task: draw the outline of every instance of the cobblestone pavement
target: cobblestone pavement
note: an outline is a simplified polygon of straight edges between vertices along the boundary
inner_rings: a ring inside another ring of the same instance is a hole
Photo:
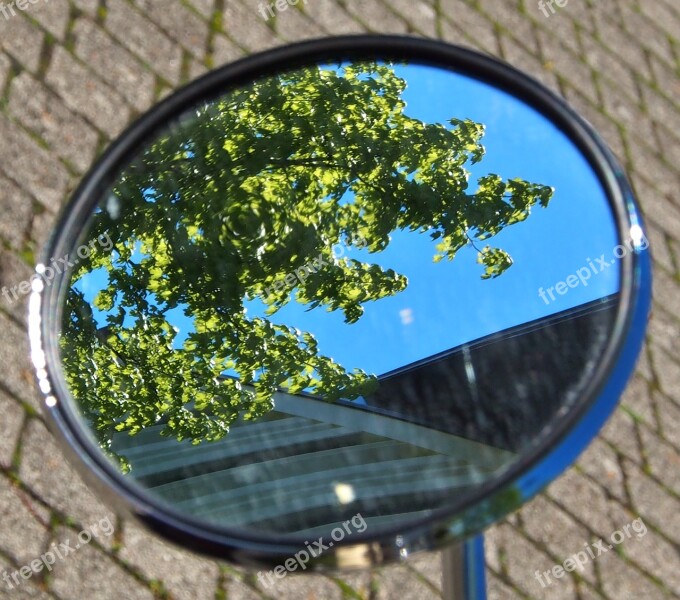
[[[559,0],[565,5],[546,18],[535,0],[306,0],[266,21],[258,12],[258,0],[30,0],[17,0],[26,10],[0,8],[0,285],[14,285],[28,277],[34,254],[45,238],[59,208],[95,157],[131,120],[171,90],[211,68],[257,50],[300,39],[352,32],[412,33],[470,46],[500,57],[531,74],[568,99],[602,133],[628,170],[647,216],[656,269],[655,304],[647,344],[636,375],[614,417],[578,463],[534,501],[487,533],[490,598],[653,600],[680,596],[680,290],[680,4],[675,0]],[[42,423],[28,361],[23,305],[1,302],[0,319],[0,573],[24,566],[50,548],[107,517],[117,524],[115,536],[99,538],[11,592],[0,580],[0,597],[81,599],[156,598],[198,599],[317,598],[426,599],[440,597],[439,555],[426,553],[403,565],[338,578],[289,576],[273,589],[261,590],[252,575],[168,546],[130,523],[115,519],[72,471]],[[550,568],[598,537],[607,537],[639,515],[649,530],[640,540],[631,539],[593,561],[580,576],[571,573],[543,589],[533,572]]]

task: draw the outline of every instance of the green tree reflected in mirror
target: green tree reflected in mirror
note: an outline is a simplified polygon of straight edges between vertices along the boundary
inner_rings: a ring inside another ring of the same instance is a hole
[[[150,143],[114,184],[110,195],[92,219],[88,237],[110,236],[112,251],[96,251],[75,269],[65,311],[62,352],[68,385],[103,448],[109,450],[115,432],[133,434],[162,423],[162,435],[198,443],[222,439],[239,416],[250,421],[271,412],[277,390],[293,394],[305,392],[328,401],[357,399],[377,391],[377,375],[358,368],[349,370],[321,351],[313,334],[269,319],[291,301],[311,310],[340,311],[348,327],[360,320],[367,304],[400,294],[410,283],[398,268],[386,268],[370,259],[387,249],[395,232],[412,232],[431,239],[433,262],[450,261],[466,246],[476,249],[481,279],[496,279],[512,266],[512,256],[491,239],[507,228],[528,218],[534,206],[547,207],[554,192],[549,182],[534,182],[487,173],[470,184],[469,166],[484,160],[484,124],[454,115],[444,124],[409,117],[402,96],[407,84],[390,63],[361,62],[339,66],[313,66],[265,78],[201,106]],[[191,321],[191,331],[180,340],[174,322],[178,314]],[[259,300],[266,308],[263,316],[249,316],[248,303]],[[82,284],[100,287],[92,307]],[[351,258],[349,249],[364,250],[360,258]],[[349,250],[339,258],[338,246]]]

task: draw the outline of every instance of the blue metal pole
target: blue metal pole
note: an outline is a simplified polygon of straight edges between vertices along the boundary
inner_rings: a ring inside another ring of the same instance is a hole
[[[483,534],[462,543],[453,545],[444,549],[442,553],[443,585],[442,596],[444,600],[487,600],[486,587],[484,541]]]
[[[486,573],[484,543],[484,536],[482,534],[464,542],[464,564],[465,574],[466,600],[486,600],[487,596],[486,591]]]

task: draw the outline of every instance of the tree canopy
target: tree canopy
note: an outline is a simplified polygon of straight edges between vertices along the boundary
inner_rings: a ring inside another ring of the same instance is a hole
[[[360,320],[366,303],[397,294],[409,285],[404,275],[370,262],[337,256],[333,245],[362,246],[371,254],[386,250],[395,231],[405,230],[428,235],[433,241],[433,261],[450,260],[468,243],[477,248],[482,278],[496,278],[513,264],[508,252],[485,243],[505,228],[526,219],[534,205],[547,206],[552,196],[552,187],[488,173],[471,190],[468,167],[482,160],[484,125],[453,116],[447,123],[426,123],[408,116],[402,96],[407,84],[389,63],[360,62],[346,65],[303,68],[264,78],[196,108],[173,123],[146,146],[117,179],[92,219],[87,237],[109,235],[114,251],[97,250],[74,271],[67,299],[62,336],[62,352],[67,382],[105,450],[117,430],[134,434],[151,425],[163,424],[163,434],[198,442],[220,439],[239,415],[252,420],[272,410],[275,391],[282,389],[294,394],[304,390],[328,400],[357,398],[375,389],[376,377],[359,369],[350,372],[320,352],[313,334],[275,323],[268,318],[291,301],[315,310],[341,311],[348,325]],[[194,328],[180,345],[170,312],[182,311]],[[244,305],[257,298],[268,307],[264,316],[250,317]],[[83,282],[100,287],[92,310],[84,291]]]

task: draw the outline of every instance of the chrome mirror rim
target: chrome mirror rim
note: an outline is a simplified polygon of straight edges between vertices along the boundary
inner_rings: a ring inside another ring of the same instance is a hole
[[[41,257],[36,273],[53,257],[68,254],[77,240],[70,232],[81,230],[103,190],[137,147],[183,111],[232,87],[284,68],[330,60],[372,57],[406,59],[448,68],[498,87],[532,106],[561,128],[586,157],[606,190],[621,239],[625,239],[633,226],[644,226],[631,189],[616,159],[592,128],[561,99],[538,82],[497,59],[442,42],[403,36],[362,35],[325,38],[283,47],[248,57],[203,76],[165,99],[125,131],[94,166],[73,195]],[[437,548],[473,535],[528,500],[572,462],[597,433],[615,407],[640,350],[651,299],[651,266],[648,253],[632,251],[620,259],[621,277],[620,301],[610,342],[595,375],[579,402],[558,422],[552,432],[499,477],[460,499],[458,505],[433,510],[431,515],[374,537],[369,530],[327,550],[310,567],[357,567],[382,564],[420,550]],[[302,548],[302,540],[207,525],[161,505],[140,486],[123,477],[101,454],[82,428],[69,400],[70,396],[61,372],[56,334],[60,301],[66,277],[46,287],[35,277],[30,301],[29,328],[32,358],[43,398],[43,408],[48,424],[88,482],[105,498],[162,536],[200,552],[245,565],[274,565]]]

